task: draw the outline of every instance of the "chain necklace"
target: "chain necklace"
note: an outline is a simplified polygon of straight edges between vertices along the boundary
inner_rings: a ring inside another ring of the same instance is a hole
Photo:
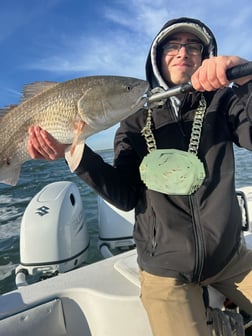
[[[200,140],[203,121],[206,109],[206,101],[203,95],[201,95],[201,97],[198,108],[196,110],[193,122],[190,140],[189,144],[188,151],[189,152],[197,156],[199,145]],[[147,114],[146,124],[144,128],[141,130],[141,134],[145,137],[146,142],[148,151],[149,153],[152,151],[157,149],[156,142],[153,133],[151,129],[152,122],[151,118],[152,112],[152,108],[149,108]]]

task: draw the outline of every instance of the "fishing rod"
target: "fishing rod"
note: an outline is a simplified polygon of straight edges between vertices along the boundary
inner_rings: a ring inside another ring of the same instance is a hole
[[[159,93],[154,94],[151,96],[147,98],[147,104],[160,100],[173,96],[183,93],[187,93],[195,91],[191,83],[192,82],[188,82],[183,84],[175,86],[169,89]],[[252,74],[252,61],[246,63],[238,65],[227,70],[226,73],[227,79],[231,81],[236,79],[239,78]]]

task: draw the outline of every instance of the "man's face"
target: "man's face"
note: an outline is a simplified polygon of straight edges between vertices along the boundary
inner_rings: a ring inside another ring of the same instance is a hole
[[[173,35],[165,45],[167,48],[166,50],[165,46],[162,55],[161,64],[161,68],[162,74],[167,83],[173,85],[177,85],[182,84],[189,81],[193,73],[198,69],[201,64],[202,60],[202,55],[201,51],[197,53],[197,48],[202,48],[201,41],[194,35],[190,33],[178,33]],[[177,43],[178,44],[186,44],[190,43],[189,46],[183,46],[178,50],[174,52],[169,52],[169,46],[174,43],[175,47]],[[196,50],[196,55],[194,51],[194,50]]]

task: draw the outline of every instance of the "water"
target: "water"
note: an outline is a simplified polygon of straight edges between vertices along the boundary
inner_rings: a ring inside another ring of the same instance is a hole
[[[102,257],[96,247],[98,235],[97,218],[97,197],[93,190],[74,174],[71,173],[63,159],[55,162],[35,161],[26,162],[22,167],[21,176],[17,186],[13,187],[5,185],[0,183],[0,275],[0,294],[15,289],[15,269],[19,262],[19,234],[21,219],[25,209],[32,197],[46,185],[53,182],[62,180],[74,182],[78,186],[84,205],[84,215],[88,228],[90,239],[90,245],[87,263],[91,263],[101,259]],[[99,152],[106,162],[112,163],[113,158],[113,150],[108,150]]]
[[[78,185],[84,205],[84,213],[91,241],[87,263],[91,263],[101,259],[102,257],[96,247],[98,237],[97,216],[97,198],[95,193],[82,181],[74,174],[71,173],[63,160],[55,162],[31,161],[24,164],[22,168],[21,177],[17,186],[12,187],[0,184],[0,285],[0,295],[15,288],[15,269],[19,262],[19,232],[22,215],[31,198],[45,186],[49,183],[62,180],[72,181]],[[241,187],[247,185],[252,185],[252,153],[242,149],[235,149],[236,155],[236,186]],[[112,162],[113,154],[112,150],[100,151],[101,156],[108,162]]]

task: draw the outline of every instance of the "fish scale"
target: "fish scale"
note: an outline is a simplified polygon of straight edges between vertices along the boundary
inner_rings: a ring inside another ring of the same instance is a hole
[[[93,76],[77,78],[61,83],[49,83],[51,82],[36,83],[29,85],[24,88],[24,99],[18,106],[13,106],[1,114],[0,119],[0,182],[12,185],[17,183],[19,176],[21,165],[30,158],[27,148],[28,136],[28,131],[29,127],[37,125],[46,130],[61,143],[68,144],[75,142],[83,151],[86,138],[119,122],[143,107],[146,102],[144,95],[148,89],[148,85],[146,81],[130,77],[114,76]],[[75,150],[75,146],[71,151],[71,155],[66,153],[66,158],[71,169],[76,166],[81,158],[82,152]],[[81,134],[77,128],[80,122],[85,125]]]

